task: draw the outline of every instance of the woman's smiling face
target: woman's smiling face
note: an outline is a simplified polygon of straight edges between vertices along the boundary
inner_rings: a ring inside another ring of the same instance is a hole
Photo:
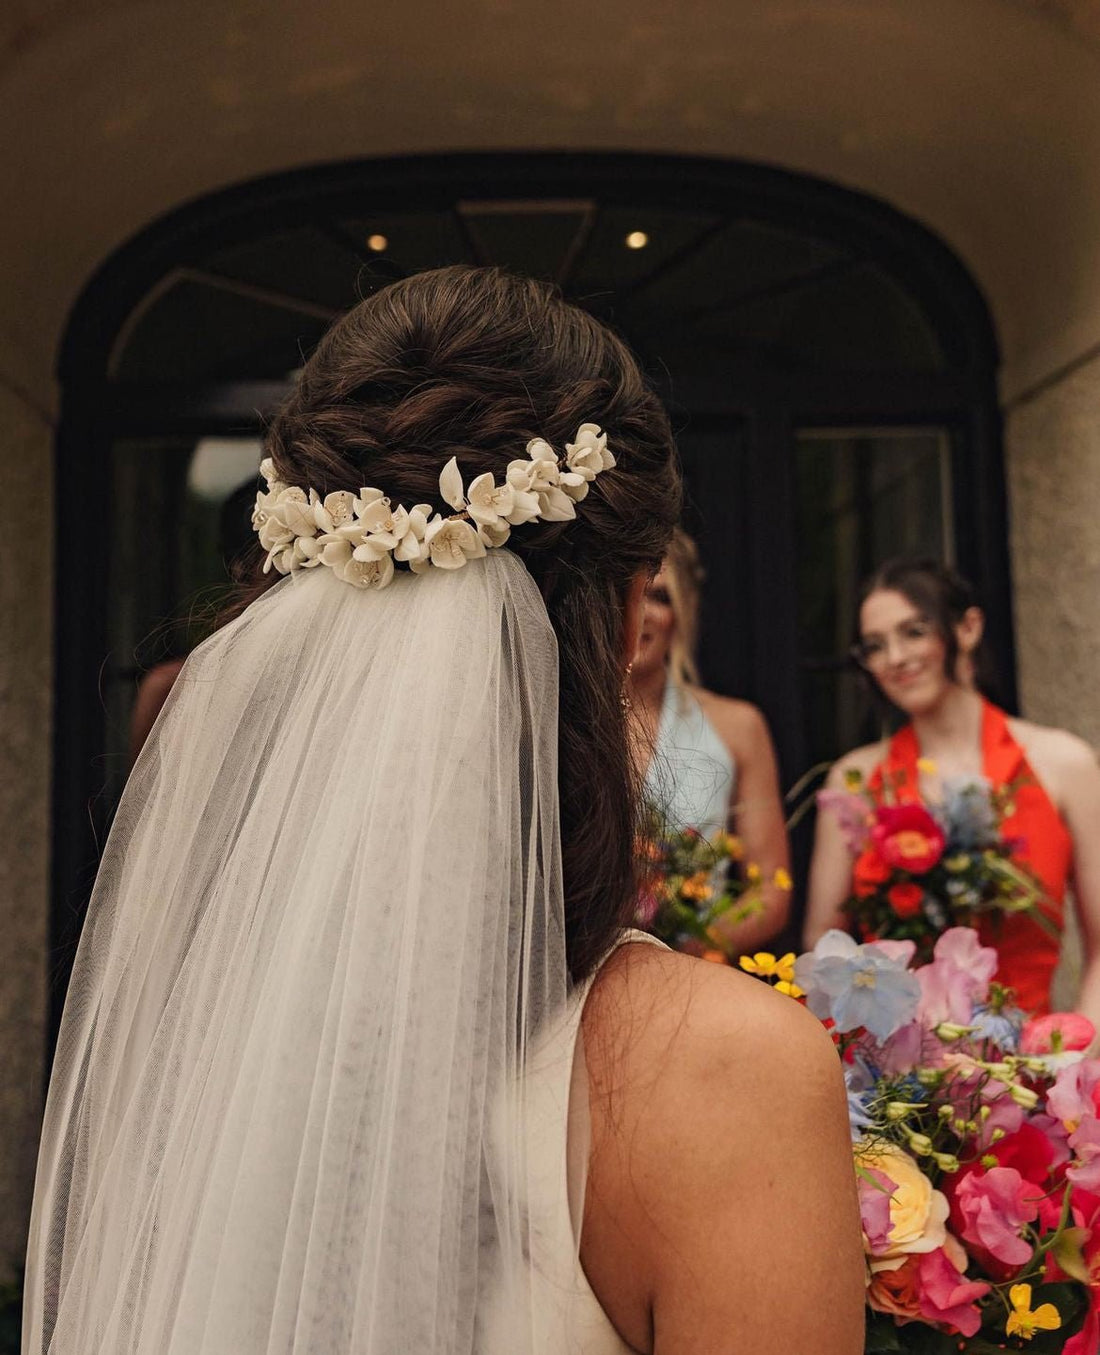
[[[666,664],[676,624],[675,615],[668,587],[666,567],[663,565],[647,586],[640,638],[634,661],[634,671],[639,676],[650,673]]]
[[[891,702],[908,714],[918,714],[935,706],[953,683],[946,671],[947,645],[933,622],[903,594],[890,588],[871,592],[863,603],[860,614],[859,661]]]

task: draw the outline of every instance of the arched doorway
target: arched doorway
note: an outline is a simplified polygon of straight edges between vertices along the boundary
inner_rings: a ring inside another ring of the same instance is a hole
[[[365,290],[394,275],[460,260],[498,263],[558,280],[566,294],[617,326],[641,355],[674,412],[689,491],[689,525],[699,536],[708,578],[702,629],[702,669],[709,686],[757,701],[771,720],[786,782],[866,733],[864,714],[845,664],[855,581],[878,560],[899,550],[925,550],[951,557],[980,584],[1006,676],[1013,672],[1005,515],[995,385],[997,350],[983,299],[953,254],[931,234],[883,204],[798,175],[722,161],[629,155],[497,155],[423,157],[336,165],[247,184],[179,210],[118,251],[90,282],[73,313],[61,357],[60,504],[53,934],[62,970],[77,933],[96,842],[126,772],[126,722],[139,665],[157,654],[147,638],[222,573],[217,521],[227,494],[255,463],[258,431],[320,333]],[[96,569],[73,566],[69,514],[78,503],[104,549]],[[186,628],[173,621],[160,648],[186,643]]]

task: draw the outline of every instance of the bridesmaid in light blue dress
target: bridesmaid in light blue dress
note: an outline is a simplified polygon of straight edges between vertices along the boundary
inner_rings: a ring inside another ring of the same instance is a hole
[[[673,827],[696,829],[706,837],[728,828],[741,840],[745,860],[760,867],[764,881],[773,881],[776,871],[789,869],[789,852],[773,743],[761,712],[750,703],[716,695],[699,686],[694,655],[701,574],[695,545],[685,532],[677,531],[661,569],[648,586],[642,632],[631,675],[631,701],[637,720],[647,799]],[[750,953],[762,947],[786,925],[790,892],[769,882],[764,888],[764,910],[740,924],[728,923],[725,939],[734,953]]]

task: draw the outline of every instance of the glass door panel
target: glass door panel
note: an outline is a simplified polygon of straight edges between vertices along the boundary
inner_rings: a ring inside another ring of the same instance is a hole
[[[858,675],[846,658],[854,636],[856,600],[861,581],[886,560],[895,556],[930,556],[951,562],[953,554],[951,444],[945,428],[898,428],[801,429],[795,437],[798,653],[806,743],[813,763],[830,761],[842,752],[879,734],[878,726]]]

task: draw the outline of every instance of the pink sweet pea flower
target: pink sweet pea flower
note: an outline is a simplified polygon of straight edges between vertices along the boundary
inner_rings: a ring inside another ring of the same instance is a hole
[[[975,1335],[981,1324],[981,1313],[976,1303],[990,1291],[990,1284],[966,1280],[965,1274],[967,1259],[964,1247],[949,1233],[943,1247],[917,1258],[920,1314],[930,1322],[945,1324],[951,1331],[969,1337]]]
[[[1100,1122],[1093,1116],[1081,1121],[1080,1125],[1070,1134],[1068,1143],[1074,1154],[1074,1161],[1065,1174],[1077,1186],[1092,1193],[1100,1189]]]
[[[893,961],[908,966],[915,955],[916,949],[916,943],[911,940],[898,940],[883,939],[866,943]]]
[[[1019,1236],[1021,1227],[1037,1217],[1040,1189],[1026,1181],[1016,1169],[997,1167],[984,1172],[973,1172],[960,1182],[955,1193],[955,1203],[963,1221],[962,1238],[1008,1266],[1021,1266],[1032,1257],[1033,1248]]]
[[[926,1066],[933,1066],[942,1059],[945,1047],[937,1038],[928,1039],[926,1029],[918,1022],[914,1021],[903,1026],[878,1047],[875,1063],[880,1072],[887,1075],[908,1073],[919,1064]]]
[[[918,1015],[930,1028],[947,1021],[966,1026],[972,1018],[975,1003],[984,1000],[988,993],[989,984],[997,966],[997,954],[993,948],[982,946],[975,931],[967,927],[950,928],[939,937],[934,949],[933,962],[917,971],[922,993]]]
[[[1082,1119],[1095,1118],[1100,1100],[1100,1060],[1089,1059],[1060,1070],[1047,1096],[1047,1108],[1072,1131]]]
[[[990,1110],[988,1118],[981,1122],[973,1145],[980,1151],[987,1151],[993,1144],[995,1130],[1001,1130],[1003,1136],[1015,1135],[1025,1121],[1026,1113],[1013,1099],[1001,1084],[990,1083],[982,1088],[981,1097]]]
[[[864,1165],[863,1172],[857,1179],[860,1213],[865,1242],[865,1250],[873,1256],[889,1251],[891,1224],[890,1201],[896,1188],[894,1182],[882,1171]]]

